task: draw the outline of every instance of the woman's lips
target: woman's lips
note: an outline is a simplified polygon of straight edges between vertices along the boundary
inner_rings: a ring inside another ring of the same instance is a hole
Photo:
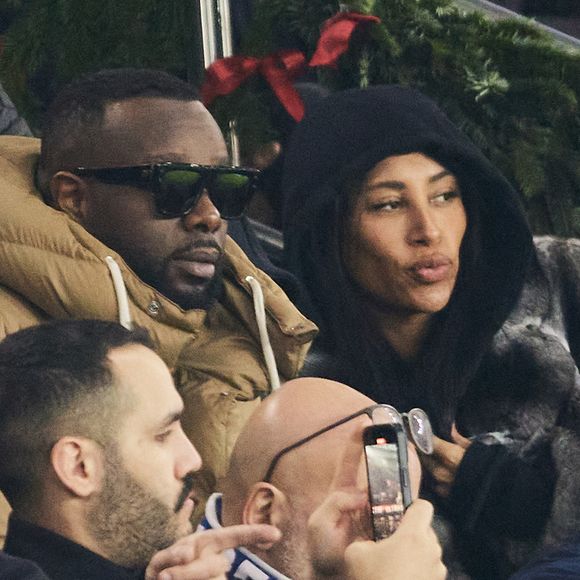
[[[413,264],[409,270],[410,273],[413,278],[420,283],[425,284],[437,283],[446,279],[449,277],[452,267],[452,261],[448,258],[444,256],[437,256],[427,259],[418,261]]]

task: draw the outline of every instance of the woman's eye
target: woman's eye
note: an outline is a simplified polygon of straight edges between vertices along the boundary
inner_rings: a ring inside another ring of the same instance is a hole
[[[401,206],[401,200],[387,200],[389,201],[384,201],[373,203],[371,205],[371,211],[393,211],[397,209]]]
[[[439,194],[433,197],[432,201],[436,203],[444,203],[460,197],[460,193],[456,190],[451,190]]]

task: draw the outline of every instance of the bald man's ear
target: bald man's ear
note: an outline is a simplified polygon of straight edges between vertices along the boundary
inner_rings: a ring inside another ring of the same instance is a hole
[[[54,207],[63,211],[74,220],[80,223],[83,223],[86,213],[88,189],[84,180],[80,177],[68,171],[59,171],[50,178],[49,187]]]
[[[247,524],[269,524],[283,529],[285,523],[290,515],[289,505],[285,494],[277,488],[271,484],[263,482],[258,482],[253,485],[249,491],[243,511],[242,518],[242,523]],[[265,543],[255,546],[263,550],[269,550],[275,543]]]
[[[63,486],[71,493],[80,498],[86,498],[101,490],[104,476],[104,453],[101,447],[93,440],[81,437],[68,436],[60,438],[52,448],[50,457],[52,468]]]

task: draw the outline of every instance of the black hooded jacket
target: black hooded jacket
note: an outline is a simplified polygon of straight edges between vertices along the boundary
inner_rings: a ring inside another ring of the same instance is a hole
[[[537,250],[516,190],[429,98],[414,90],[397,86],[383,86],[337,92],[321,101],[296,128],[287,151],[284,175],[284,238],[288,268],[306,285],[310,302],[301,305],[322,329],[317,351],[324,354],[315,374],[343,381],[379,401],[394,404],[402,411],[418,405],[429,412],[437,434],[448,439],[453,422],[464,435],[475,438],[459,469],[449,503],[442,508],[456,525],[463,562],[475,577],[501,579],[527,559],[542,537],[544,542],[559,541],[580,527],[580,483],[574,485],[560,459],[580,448],[580,426],[574,421],[580,401],[580,245],[575,241],[541,240]],[[373,166],[390,155],[420,152],[430,157],[457,176],[469,224],[461,248],[459,277],[449,304],[437,317],[414,363],[403,362],[373,327],[361,306],[360,293],[341,265],[339,236],[347,208],[347,193]],[[575,500],[574,510],[565,508]]]

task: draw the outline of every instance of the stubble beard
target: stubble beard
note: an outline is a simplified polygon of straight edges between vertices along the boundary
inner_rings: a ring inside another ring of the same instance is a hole
[[[216,263],[216,267],[214,276],[198,290],[194,291],[191,295],[184,298],[179,305],[186,310],[196,309],[209,310],[219,298],[223,291],[223,278],[225,263],[223,255]]]
[[[308,558],[307,533],[306,525],[299,521],[289,521],[282,534],[282,538],[267,552],[268,556],[268,563],[274,568],[286,576],[290,578],[305,580],[314,580],[311,564]]]
[[[176,516],[173,510],[151,494],[130,475],[115,452],[108,451],[105,478],[102,491],[95,505],[88,515],[88,526],[90,532],[107,558],[113,562],[126,568],[135,569],[145,568],[152,556],[159,550],[166,548],[189,531],[180,530]]]
[[[208,311],[223,293],[223,281],[225,265],[225,257],[222,255],[215,264],[215,271],[214,275],[211,279],[201,283],[186,294],[175,291],[167,284],[163,284],[160,288],[158,283],[157,288],[168,298],[185,310],[198,309]],[[163,272],[158,279],[167,280],[166,273],[169,264],[164,265]]]

